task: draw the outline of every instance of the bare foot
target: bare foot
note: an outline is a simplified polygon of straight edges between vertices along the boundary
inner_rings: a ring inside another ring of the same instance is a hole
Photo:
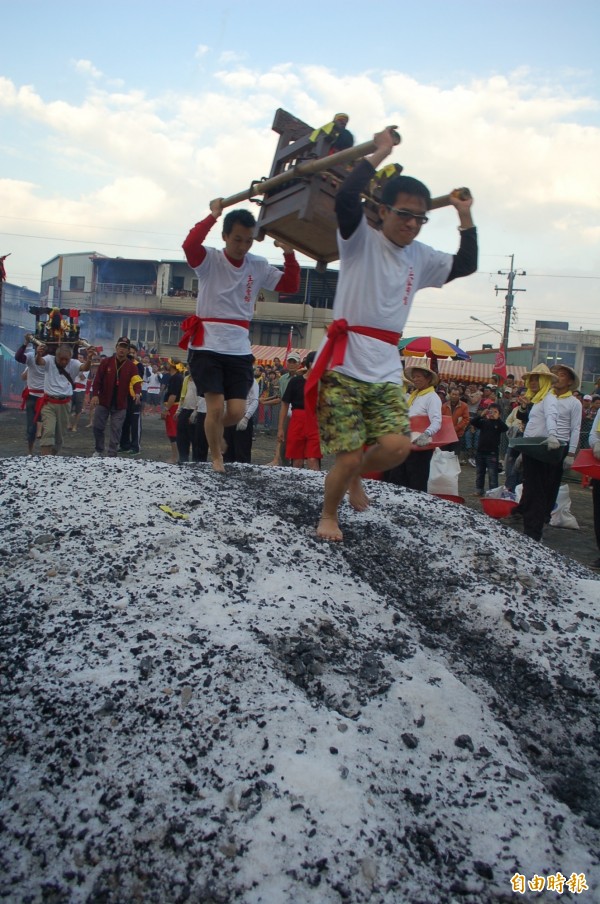
[[[338,523],[337,518],[334,517],[322,516],[319,521],[316,532],[318,538],[333,542],[341,542],[343,539],[343,535]]]
[[[225,472],[224,462],[222,457],[218,458],[213,458],[211,464],[212,464],[212,468],[215,472],[224,474]]]
[[[351,506],[357,511],[364,511],[370,506],[370,500],[365,491],[364,486],[359,476],[351,481],[348,492],[349,501]]]
[[[264,466],[269,467],[277,467],[281,466],[281,461],[277,460],[272,460],[272,461],[265,464]]]

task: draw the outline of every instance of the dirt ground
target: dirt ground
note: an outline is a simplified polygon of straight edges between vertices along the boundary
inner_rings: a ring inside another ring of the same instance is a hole
[[[548,547],[585,565],[589,565],[598,558],[593,528],[591,490],[582,487],[579,479],[569,480],[571,509],[579,524],[580,530],[568,530],[546,526],[543,543]],[[0,412],[0,457],[15,457],[28,455],[25,437],[25,414],[17,408],[3,408]],[[142,467],[144,461],[169,461],[169,443],[165,434],[164,423],[157,414],[146,414],[143,419],[141,454],[136,459]],[[88,414],[84,411],[77,433],[67,433],[62,455],[89,457],[93,454],[94,446]],[[275,431],[265,431],[259,428],[255,433],[253,449],[253,464],[265,465],[272,460],[276,444]],[[473,496],[475,485],[475,469],[466,464],[462,469],[459,481],[459,492],[468,507],[481,512],[480,500]],[[520,529],[499,521],[508,544],[519,539]],[[453,503],[449,503],[459,518],[461,509]],[[332,460],[327,458],[323,462],[324,469],[330,466]]]

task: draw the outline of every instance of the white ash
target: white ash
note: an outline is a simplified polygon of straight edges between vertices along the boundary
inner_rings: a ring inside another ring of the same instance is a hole
[[[144,461],[2,459],[0,559],[3,594],[1,897],[23,902],[319,902],[493,902],[514,900],[510,876],[585,873],[591,900],[600,893],[598,727],[600,584],[589,571],[477,513],[424,495],[370,483],[373,506],[364,514],[343,508],[344,544],[324,544],[313,536],[323,489],[322,474],[231,465],[225,478],[200,465],[181,468]],[[157,507],[163,504],[188,519],[172,518]]]

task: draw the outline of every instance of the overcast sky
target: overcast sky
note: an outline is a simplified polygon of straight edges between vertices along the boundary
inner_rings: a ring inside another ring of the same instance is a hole
[[[516,318],[511,345],[532,339],[535,319],[566,319],[574,329],[600,329],[600,149],[598,37],[600,33],[600,4],[595,0],[574,0],[568,7],[554,0],[423,2],[412,4],[355,2],[284,4],[263,1],[245,5],[174,0],[166,5],[150,2],[8,2],[0,0],[3,15],[0,63],[0,254],[13,253],[7,261],[8,281],[39,290],[41,264],[59,253],[94,250],[108,255],[146,258],[179,257],[186,230],[206,213],[209,199],[239,191],[268,173],[277,140],[270,126],[278,106],[317,126],[328,121],[336,110],[347,111],[357,143],[389,123],[397,124],[403,140],[392,159],[428,184],[434,196],[466,184],[473,190],[481,250],[479,274],[441,290],[423,292],[416,298],[406,335],[432,333],[473,348],[498,337],[470,319],[474,314],[501,331],[507,270],[513,253],[517,270],[528,274],[516,278]],[[454,210],[435,211],[421,238],[452,253],[459,243]],[[267,241],[253,249],[278,262],[281,254]],[[217,229],[210,242],[220,245]]]

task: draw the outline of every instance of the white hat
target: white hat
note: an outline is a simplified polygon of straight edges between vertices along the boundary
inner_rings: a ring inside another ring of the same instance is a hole
[[[427,359],[423,359],[424,364],[416,364],[404,369],[408,380],[412,381],[412,375],[415,370],[421,371],[427,373],[431,378],[431,383],[435,388],[438,384],[439,380],[439,375],[429,367],[427,363]]]

